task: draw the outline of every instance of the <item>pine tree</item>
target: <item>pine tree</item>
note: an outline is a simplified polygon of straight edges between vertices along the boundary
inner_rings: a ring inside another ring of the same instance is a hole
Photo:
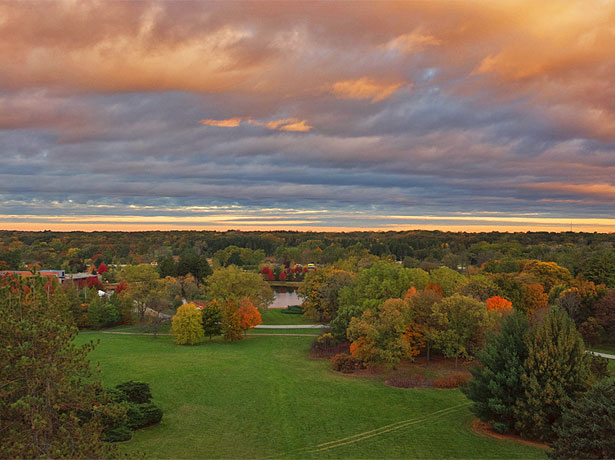
[[[517,400],[515,411],[515,428],[525,437],[542,441],[549,441],[555,438],[555,428],[560,424],[562,412],[588,388],[590,379],[589,360],[585,353],[583,341],[574,324],[565,311],[555,308],[530,333],[527,340],[528,356],[524,364],[525,371],[521,378],[525,393]]]
[[[222,308],[219,303],[220,302],[215,300],[207,303],[202,310],[203,330],[205,335],[209,336],[210,340],[214,336],[220,335],[222,332]]]
[[[108,447],[100,440],[101,430],[100,415],[103,410],[101,385],[93,380],[87,356],[93,347],[92,343],[78,348],[72,343],[79,330],[75,327],[70,309],[62,300],[64,296],[56,297],[44,288],[45,280],[38,277],[23,279],[0,277],[0,458],[101,458],[109,455]]]
[[[568,409],[564,411],[562,424],[556,431],[558,438],[551,446],[553,451],[548,453],[552,459],[615,459],[615,379],[603,379],[587,392],[581,400],[576,402]]]
[[[471,410],[483,421],[491,423],[495,430],[501,433],[509,432],[514,426],[514,414],[515,402],[523,393],[523,387],[521,381],[521,376],[524,372],[523,364],[528,354],[525,338],[529,331],[529,324],[524,315],[518,311],[503,318],[499,333],[489,335],[485,346],[478,355],[481,366],[470,369],[474,378],[462,390],[473,403]]]

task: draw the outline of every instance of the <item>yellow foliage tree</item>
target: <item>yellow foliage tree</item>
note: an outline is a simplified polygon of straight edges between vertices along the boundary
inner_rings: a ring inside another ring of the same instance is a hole
[[[179,307],[176,314],[172,317],[172,326],[171,331],[174,337],[175,343],[181,345],[193,345],[204,341],[204,334],[202,318],[202,314],[193,303],[189,303]]]

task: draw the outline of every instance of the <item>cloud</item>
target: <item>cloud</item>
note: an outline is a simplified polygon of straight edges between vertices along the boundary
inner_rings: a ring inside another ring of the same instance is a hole
[[[235,117],[221,120],[207,119],[200,120],[201,124],[209,126],[226,127],[236,127],[240,125],[242,118],[240,117]]]
[[[300,120],[297,118],[287,118],[268,121],[260,121],[249,118],[234,117],[232,118],[219,120],[211,119],[204,119],[200,121],[201,124],[209,126],[224,127],[238,127],[243,122],[253,125],[265,127],[271,130],[275,130],[293,132],[309,132],[313,126],[308,125],[306,120]]]
[[[334,83],[331,88],[331,92],[337,97],[351,99],[369,99],[373,102],[381,101],[388,98],[404,84],[400,83],[383,83],[375,81],[366,77],[355,80],[347,80]]]

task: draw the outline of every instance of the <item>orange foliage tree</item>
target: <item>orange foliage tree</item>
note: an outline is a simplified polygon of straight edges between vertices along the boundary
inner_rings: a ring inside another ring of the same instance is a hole
[[[239,316],[239,324],[240,328],[244,331],[244,335],[246,334],[247,330],[252,329],[256,326],[262,324],[262,319],[260,313],[257,308],[253,305],[249,298],[245,297],[239,301],[239,306],[238,310]]]
[[[512,302],[508,301],[508,300],[498,296],[494,296],[486,299],[486,307],[489,312],[493,311],[497,311],[504,314],[509,313],[512,309]]]
[[[522,299],[522,308],[525,314],[530,315],[538,310],[546,307],[548,303],[548,295],[544,291],[543,286],[539,283],[534,283],[536,284],[524,285]]]

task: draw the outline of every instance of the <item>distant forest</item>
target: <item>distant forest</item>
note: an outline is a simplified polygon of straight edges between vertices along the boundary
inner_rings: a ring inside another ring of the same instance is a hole
[[[610,285],[615,283],[615,255],[615,234],[565,232],[561,233],[538,232],[518,233],[479,233],[424,231],[382,232],[310,232],[281,231],[263,232],[228,231],[224,232],[206,231],[90,232],[42,232],[0,231],[0,269],[19,269],[35,263],[44,269],[64,269],[68,271],[77,271],[92,263],[103,261],[107,264],[127,264],[148,263],[172,256],[178,256],[188,250],[210,257],[230,247],[249,249],[281,263],[304,263],[329,264],[353,256],[370,255],[404,262],[404,266],[428,268],[443,265],[456,269],[474,266],[479,267],[489,261],[512,259],[530,259],[554,262],[570,270],[573,276],[583,274],[587,278]]]

